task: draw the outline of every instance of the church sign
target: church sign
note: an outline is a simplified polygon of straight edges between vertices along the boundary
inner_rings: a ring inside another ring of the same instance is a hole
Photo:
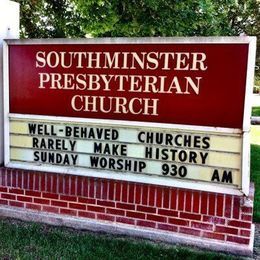
[[[6,153],[5,164],[9,167],[58,172],[163,185],[232,194],[248,194],[249,184],[249,143],[250,109],[249,96],[252,87],[255,39],[250,37],[240,38],[166,38],[62,40],[7,40],[5,46],[5,62],[10,65],[5,67],[5,129]]]

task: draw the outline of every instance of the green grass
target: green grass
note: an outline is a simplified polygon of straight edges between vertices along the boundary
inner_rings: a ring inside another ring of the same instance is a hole
[[[251,145],[251,181],[253,181],[255,185],[255,189],[254,208],[254,222],[260,222],[260,145]]]
[[[259,125],[257,126],[252,126],[251,131],[251,181],[253,181],[255,185],[255,189],[254,210],[254,222],[260,222],[260,127]]]
[[[139,239],[128,239],[120,237],[82,232],[78,232],[74,230],[63,228],[52,227],[42,224],[33,224],[15,221],[0,219],[0,259],[89,259],[114,259],[168,259],[196,259],[200,260],[207,259],[239,259],[237,257],[194,249],[194,250],[178,246],[171,246],[163,244],[156,244]]]
[[[252,116],[260,116],[260,107],[253,107],[252,110]]]

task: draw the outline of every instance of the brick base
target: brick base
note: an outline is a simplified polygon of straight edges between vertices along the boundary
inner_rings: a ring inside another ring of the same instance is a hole
[[[86,218],[94,220],[98,223],[112,224],[117,226],[145,230],[156,231],[160,233],[179,235],[189,235],[189,239],[202,239],[214,242],[245,247],[252,251],[253,228],[252,224],[253,204],[253,195],[247,198],[242,197],[168,187],[94,178],[79,176],[27,171],[14,169],[0,168],[0,204],[7,206],[2,208],[18,208],[33,211],[53,213],[62,217],[69,216],[80,219]],[[250,194],[253,194],[253,187]]]

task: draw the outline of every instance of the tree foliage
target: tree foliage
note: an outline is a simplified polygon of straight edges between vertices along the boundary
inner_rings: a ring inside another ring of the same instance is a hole
[[[21,25],[21,38],[54,38],[77,37],[84,37],[84,33],[82,29],[80,15],[75,11],[75,7],[73,2],[65,0],[15,0],[20,3]]]
[[[112,0],[73,0],[76,4],[78,12],[80,12],[84,19],[84,28],[86,32],[90,33],[94,36],[190,36],[229,35],[238,35],[241,33],[259,34],[259,24],[260,2],[257,0],[219,0],[217,1],[209,0]],[[258,24],[258,29],[255,28]]]

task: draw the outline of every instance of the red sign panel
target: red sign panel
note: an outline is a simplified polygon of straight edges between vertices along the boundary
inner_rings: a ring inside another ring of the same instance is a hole
[[[9,45],[10,113],[89,118],[123,120],[208,126],[238,128],[242,128],[245,97],[246,76],[248,55],[248,44],[241,43],[215,44],[211,43],[191,44],[172,43],[142,44],[110,43],[112,44],[55,44]]]

